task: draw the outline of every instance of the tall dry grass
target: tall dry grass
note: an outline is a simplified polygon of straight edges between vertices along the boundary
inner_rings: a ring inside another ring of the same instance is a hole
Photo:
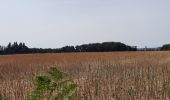
[[[7,100],[26,100],[28,94],[32,91],[33,87],[33,79],[36,75],[45,74],[47,73],[50,66],[55,65],[61,70],[67,73],[68,77],[72,79],[80,85],[79,89],[76,91],[75,100],[170,100],[170,52],[115,52],[111,53],[72,53],[50,54],[16,55],[0,56],[0,94]]]

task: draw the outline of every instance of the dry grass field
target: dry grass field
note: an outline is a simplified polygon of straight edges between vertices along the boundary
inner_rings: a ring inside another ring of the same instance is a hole
[[[28,94],[32,91],[33,87],[33,78],[38,75],[46,75],[51,65],[55,65],[59,69],[67,73],[69,78],[73,79],[77,83],[81,86],[76,90],[76,94],[74,100],[170,100],[170,52],[110,52],[108,53],[72,53],[50,54],[40,54],[18,55],[12,55],[0,56],[0,94],[7,100],[26,100]]]

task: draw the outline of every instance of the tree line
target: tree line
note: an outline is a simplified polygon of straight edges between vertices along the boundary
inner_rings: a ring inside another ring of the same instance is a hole
[[[120,42],[111,42],[95,43],[86,44],[74,46],[65,46],[61,48],[52,49],[50,48],[46,49],[42,48],[30,48],[25,45],[25,43],[19,42],[21,43],[15,42],[14,43],[10,43],[6,46],[0,46],[0,53],[1,55],[6,54],[20,54],[37,53],[54,53],[71,52],[103,52],[120,51],[136,51],[137,49],[136,47],[132,47],[124,44]]]
[[[170,44],[166,44],[162,46],[161,49],[161,50],[166,51],[166,50],[170,50]]]

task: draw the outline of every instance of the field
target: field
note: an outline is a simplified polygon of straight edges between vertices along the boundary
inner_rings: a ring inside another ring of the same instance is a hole
[[[49,54],[40,54],[18,55],[12,55],[0,56],[0,94],[7,100],[25,100],[32,90],[34,86],[32,81],[35,76],[40,75],[46,75],[51,65],[55,65],[59,69],[67,73],[68,77],[72,79],[81,86],[76,91],[74,100],[170,100],[170,52],[109,52],[107,53],[71,53]]]

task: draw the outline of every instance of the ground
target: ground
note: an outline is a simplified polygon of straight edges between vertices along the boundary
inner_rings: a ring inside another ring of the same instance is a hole
[[[63,71],[67,74],[66,78],[72,79],[81,86],[76,91],[74,100],[169,100],[170,96],[170,52],[111,52],[105,53],[100,52],[96,53],[69,53],[47,54],[39,54],[17,55],[10,55],[0,56],[0,94],[7,100],[25,100],[30,93],[34,87],[33,82],[34,77],[38,75],[46,75],[48,71],[51,66],[56,66],[59,70]]]

